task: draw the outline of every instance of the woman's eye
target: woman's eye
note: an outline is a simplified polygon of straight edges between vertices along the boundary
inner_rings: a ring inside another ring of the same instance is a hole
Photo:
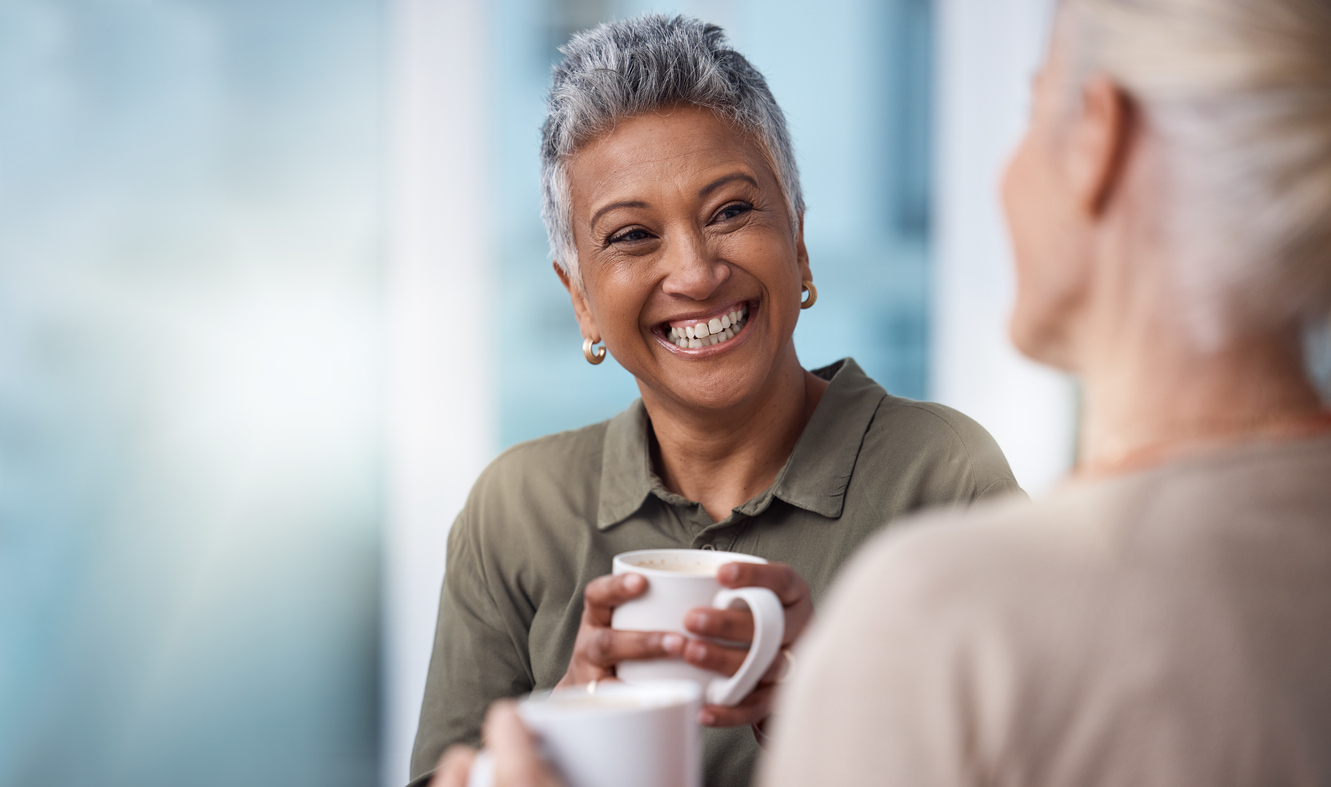
[[[634,228],[615,235],[610,238],[608,242],[612,244],[624,242],[633,242],[648,239],[649,235],[645,230],[638,228]]]
[[[722,208],[716,215],[716,221],[724,221],[736,218],[752,210],[752,206],[744,203],[735,203]]]

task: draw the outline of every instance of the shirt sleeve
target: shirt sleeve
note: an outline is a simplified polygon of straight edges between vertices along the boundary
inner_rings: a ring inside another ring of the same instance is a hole
[[[458,742],[479,746],[481,727],[487,707],[496,700],[532,691],[533,679],[528,653],[515,634],[527,630],[518,610],[500,608],[489,583],[501,581],[496,568],[487,568],[481,529],[470,513],[470,502],[453,526],[449,536],[447,561],[435,638],[410,769],[413,780],[424,782],[447,747]],[[509,598],[509,594],[499,593],[498,598]]]
[[[985,486],[977,488],[972,502],[979,502],[991,498],[998,498],[1013,495],[1018,495],[1024,499],[1030,499],[1014,478],[1010,477],[1003,477],[992,480]]]

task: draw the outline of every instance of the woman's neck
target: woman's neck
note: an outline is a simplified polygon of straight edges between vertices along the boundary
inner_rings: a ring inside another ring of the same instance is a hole
[[[1138,341],[1126,341],[1084,376],[1086,396],[1079,463],[1082,476],[1109,475],[1169,461],[1232,443],[1268,438],[1297,437],[1327,429],[1327,413],[1305,370],[1300,338],[1296,335],[1270,335],[1233,340],[1213,351],[1201,351],[1188,342],[1171,340],[1178,332],[1165,329],[1143,332]]]
[[[652,459],[655,470],[667,489],[702,505],[715,522],[726,518],[733,509],[769,487],[785,464],[829,383],[802,369],[791,349],[790,362],[782,365],[758,396],[731,410],[702,412],[658,401],[644,390],[643,397],[656,439]]]

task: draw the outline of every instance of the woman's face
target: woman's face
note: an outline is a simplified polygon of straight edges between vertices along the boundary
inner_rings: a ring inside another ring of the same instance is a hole
[[[657,397],[691,409],[726,410],[754,400],[783,372],[798,367],[791,338],[799,315],[802,280],[811,279],[801,233],[793,227],[779,182],[758,145],[709,111],[689,106],[622,121],[609,133],[583,146],[568,166],[574,240],[578,251],[583,291],[567,282],[584,336],[601,337],[611,355],[638,379],[645,397]]]
[[[1068,176],[1068,102],[1072,93],[1066,86],[1061,43],[1056,39],[1047,59],[1033,81],[1031,110],[1027,131],[1008,164],[1001,189],[1014,252],[1017,277],[1017,297],[1009,328],[1014,345],[1029,358],[1070,370],[1077,352],[1073,346],[1076,319],[1087,296],[1089,250],[1082,232],[1077,193]]]

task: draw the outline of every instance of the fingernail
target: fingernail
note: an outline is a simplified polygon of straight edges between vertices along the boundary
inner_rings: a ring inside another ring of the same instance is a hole
[[[645,578],[637,574],[628,574],[625,580],[625,586],[629,591],[634,592],[641,590],[643,587],[645,582]]]
[[[724,583],[732,582],[737,579],[738,567],[732,563],[728,563],[719,568],[717,574],[717,578],[719,582]]]
[[[694,642],[690,642],[684,652],[684,657],[687,661],[696,662],[700,662],[704,660],[706,656],[706,647],[700,643]]]
[[[685,640],[683,636],[676,634],[666,634],[662,640],[662,648],[669,654],[674,655],[678,655],[683,651]]]
[[[684,624],[686,628],[695,631],[702,629],[706,624],[707,618],[706,613],[694,610],[686,614]]]
[[[716,719],[715,715],[710,712],[702,711],[699,716],[699,723],[705,726],[709,726],[715,723]]]

